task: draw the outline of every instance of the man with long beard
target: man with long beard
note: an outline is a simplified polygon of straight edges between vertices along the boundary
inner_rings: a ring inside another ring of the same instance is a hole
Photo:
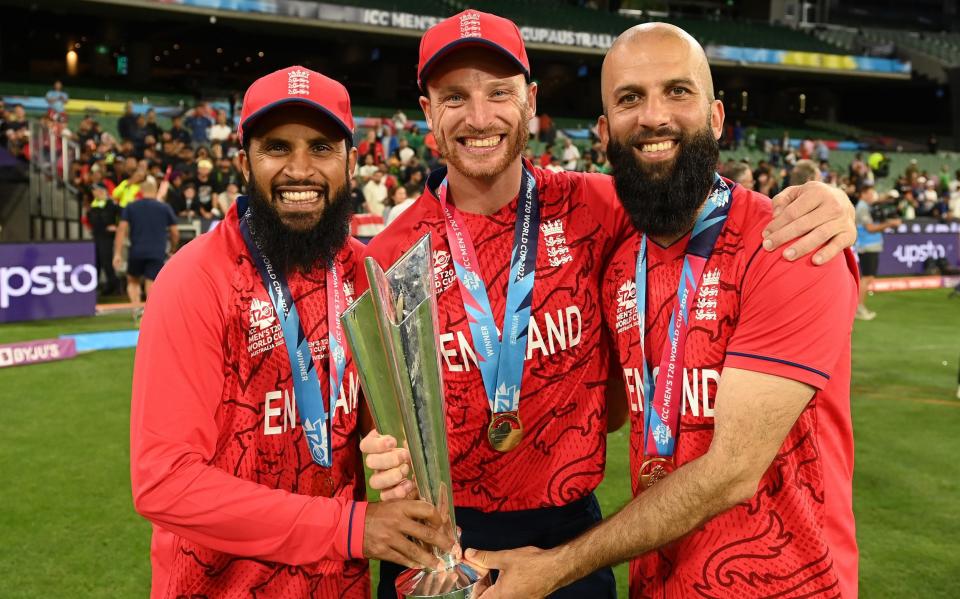
[[[338,315],[351,303],[361,249],[348,236],[351,209],[348,182],[356,161],[349,96],[341,84],[301,67],[289,67],[256,80],[244,97],[239,134],[243,147],[239,158],[250,196],[240,197],[219,227],[189,244],[166,266],[149,299],[150,309],[142,324],[135,365],[131,420],[131,474],[135,509],[154,524],[152,544],[152,597],[204,597],[369,598],[366,558],[390,559],[411,566],[435,565],[436,559],[408,537],[448,548],[453,544],[439,534],[440,514],[421,501],[366,503],[363,471],[358,448],[358,380],[344,343]]]
[[[580,537],[551,551],[529,548],[508,552],[466,552],[469,560],[500,571],[499,581],[481,597],[542,597],[596,569],[630,559],[630,597],[857,597],[857,554],[852,507],[853,443],[849,411],[850,337],[857,298],[857,271],[851,253],[818,269],[807,260],[789,262],[762,250],[763,230],[772,213],[769,199],[715,175],[724,106],[715,99],[706,55],[694,38],[670,24],[646,24],[630,29],[618,38],[604,61],[601,84],[605,112],[597,124],[612,163],[618,195],[637,229],[618,249],[604,275],[602,291],[608,332],[614,339],[631,405],[631,474],[635,497],[624,509]]]
[[[610,177],[580,173],[554,173],[536,168],[520,157],[527,138],[527,123],[536,110],[536,84],[530,82],[529,64],[520,31],[507,19],[471,10],[446,19],[423,34],[418,72],[422,109],[449,168],[432,173],[423,196],[371,242],[367,252],[387,267],[425,233],[432,233],[452,477],[463,546],[499,550],[526,545],[554,547],[598,523],[601,514],[593,491],[603,478],[608,418],[616,428],[616,389],[624,386],[618,367],[611,372],[610,346],[602,329],[601,279],[604,267],[632,226],[617,200]],[[852,242],[853,219],[837,207],[850,203],[823,187],[813,187],[785,211],[782,220],[797,219],[796,207],[826,201],[828,217],[816,213],[777,232],[791,238],[808,232],[797,225],[823,225],[805,251],[815,248],[839,231],[842,235],[823,251],[826,258]],[[391,438],[370,434],[362,443],[368,466],[377,471],[369,482],[388,499],[414,493],[406,452]],[[614,597],[615,586],[611,570],[603,569],[558,591],[554,597]],[[395,597],[393,581],[400,568],[384,562],[381,566],[380,599]]]

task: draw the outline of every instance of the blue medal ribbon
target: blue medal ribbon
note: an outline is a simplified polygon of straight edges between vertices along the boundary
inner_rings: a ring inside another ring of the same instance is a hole
[[[527,342],[536,266],[540,224],[539,202],[535,178],[524,165],[522,175],[503,324],[503,343],[499,337],[485,283],[480,273],[475,249],[462,219],[454,206],[447,202],[448,184],[446,177],[441,183],[437,194],[446,218],[447,236],[479,366],[490,408],[493,414],[519,411],[520,394]]]
[[[307,338],[303,330],[300,318],[284,273],[275,270],[268,257],[261,253],[250,224],[250,208],[246,208],[240,220],[240,229],[248,249],[260,274],[277,316],[280,320],[292,372],[295,400],[312,459],[322,467],[328,468],[332,466],[333,453],[330,439],[336,398],[338,397],[346,364],[346,360],[342,345],[339,318],[342,289],[335,261],[327,270],[327,293],[328,311],[328,354],[330,362],[330,403],[328,411]],[[238,210],[246,205],[246,201],[238,202]]]

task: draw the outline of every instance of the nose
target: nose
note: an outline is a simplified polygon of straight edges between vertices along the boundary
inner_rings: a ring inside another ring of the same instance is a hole
[[[637,112],[637,125],[642,129],[648,129],[653,131],[670,125],[670,117],[667,101],[655,94],[651,94],[645,98]]]
[[[314,173],[313,159],[308,148],[304,146],[293,149],[288,156],[284,168],[284,172],[289,179],[297,181],[308,180]]]
[[[467,100],[465,124],[472,129],[477,130],[483,130],[488,128],[492,123],[493,113],[491,104],[484,94],[474,94]]]

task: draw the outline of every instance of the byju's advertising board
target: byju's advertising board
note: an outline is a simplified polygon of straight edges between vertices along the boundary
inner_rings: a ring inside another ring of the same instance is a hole
[[[0,244],[0,323],[8,322],[50,319],[77,316],[92,316],[95,312],[98,278],[95,265],[94,246],[92,242],[57,242],[53,243]]]

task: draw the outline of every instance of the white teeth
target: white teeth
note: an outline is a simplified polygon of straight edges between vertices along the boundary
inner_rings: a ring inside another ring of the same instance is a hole
[[[285,191],[280,193],[281,199],[285,202],[311,202],[317,199],[319,196],[318,192],[314,191],[303,191],[299,192]]]
[[[464,145],[471,147],[491,147],[497,145],[500,141],[500,135],[480,139],[476,138],[465,138]]]
[[[642,152],[651,152],[664,151],[673,148],[675,144],[675,142],[671,140],[652,144],[644,144],[641,148]]]

